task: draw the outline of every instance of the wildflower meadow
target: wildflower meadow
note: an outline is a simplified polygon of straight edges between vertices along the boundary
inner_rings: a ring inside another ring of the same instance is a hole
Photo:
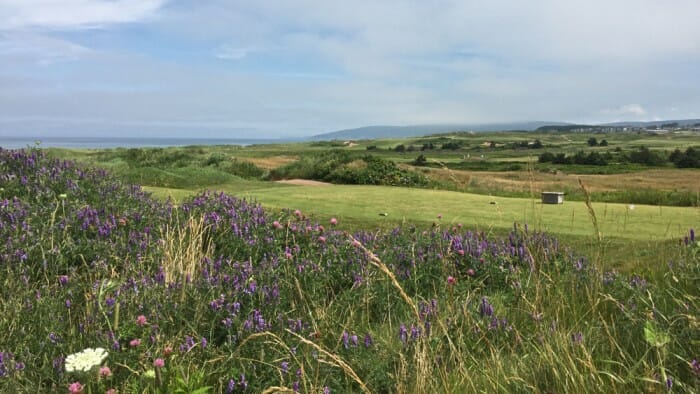
[[[674,258],[629,274],[615,271],[613,262],[586,257],[557,240],[556,235],[533,231],[524,223],[516,223],[508,234],[497,236],[470,229],[468,224],[445,224],[436,216],[434,225],[423,228],[408,224],[389,230],[348,231],[340,218],[319,222],[294,207],[270,212],[255,202],[212,191],[201,193],[177,205],[153,199],[139,187],[125,184],[105,171],[47,157],[41,149],[0,150],[0,392],[117,393],[300,393],[551,392],[696,392],[700,390],[700,242],[691,228],[684,239],[674,240]]]

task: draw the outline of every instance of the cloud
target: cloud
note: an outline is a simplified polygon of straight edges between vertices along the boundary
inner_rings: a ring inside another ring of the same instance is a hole
[[[571,0],[493,1],[461,0],[414,1],[396,0],[363,0],[335,2],[317,0],[195,1],[136,0],[0,0],[0,118],[66,121],[76,133],[85,119],[84,133],[118,129],[133,133],[156,127],[180,129],[203,127],[223,134],[228,127],[254,129],[266,135],[307,134],[377,123],[385,124],[498,122],[515,120],[610,121],[628,118],[693,117],[700,105],[700,43],[699,0]]]
[[[215,56],[220,59],[231,60],[239,60],[244,58],[254,51],[253,49],[249,48],[239,47],[235,47],[228,45],[223,45],[216,51]]]
[[[605,109],[601,111],[603,114],[610,115],[618,115],[623,117],[627,116],[640,117],[647,115],[647,111],[639,104],[627,104],[616,108],[610,109]]]
[[[76,60],[88,55],[92,52],[89,48],[68,41],[31,33],[4,33],[0,32],[0,58],[7,62],[12,61],[29,61],[36,64],[44,65],[48,65],[59,62],[72,61]]]
[[[45,29],[78,29],[95,27],[117,23],[123,23],[139,21],[151,17],[165,4],[167,0],[4,0],[0,5],[0,30],[12,30],[32,28]]]

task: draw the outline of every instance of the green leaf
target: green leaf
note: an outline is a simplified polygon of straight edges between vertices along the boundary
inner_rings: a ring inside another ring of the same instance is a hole
[[[662,347],[667,344],[670,340],[670,336],[665,332],[660,329],[651,321],[646,321],[644,329],[644,334],[646,342],[655,347]]]

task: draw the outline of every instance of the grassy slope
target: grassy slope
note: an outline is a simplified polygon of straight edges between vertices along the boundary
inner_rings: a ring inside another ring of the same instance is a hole
[[[380,225],[384,222],[396,223],[407,222],[421,226],[439,222],[451,224],[461,223],[469,227],[487,231],[511,228],[514,222],[527,223],[534,228],[568,236],[587,236],[595,234],[584,202],[568,201],[561,205],[549,205],[530,199],[497,197],[437,190],[412,189],[393,187],[332,185],[323,187],[313,186],[284,186],[262,187],[266,184],[249,183],[246,185],[224,185],[221,190],[240,196],[258,200],[264,205],[274,209],[291,208],[322,217],[333,216],[352,223]],[[611,204],[593,203],[600,229],[604,237],[611,237],[638,240],[663,240],[679,237],[700,221],[700,208],[665,207],[636,205],[632,210],[627,204]],[[171,195],[177,200],[187,195],[188,191],[158,188],[147,188],[161,197]],[[387,213],[386,217],[378,214]]]
[[[545,205],[529,199],[493,197],[448,191],[367,186],[293,186],[258,182],[224,185],[218,189],[239,196],[257,200],[272,211],[288,208],[298,209],[322,222],[336,216],[345,229],[387,228],[406,223],[425,229],[433,224],[454,225],[461,223],[468,228],[497,233],[502,233],[511,228],[515,222],[529,224],[531,228],[544,229],[557,235],[560,239],[591,258],[605,260],[606,264],[625,271],[656,267],[659,261],[667,261],[677,239],[687,232],[688,228],[697,227],[700,222],[700,209],[636,205],[632,211],[624,204],[593,204],[603,238],[602,246],[596,241],[590,217],[584,203],[567,201],[562,205]],[[195,192],[179,189],[145,188],[161,198],[172,197],[176,202]],[[387,213],[387,217],[378,214]]]

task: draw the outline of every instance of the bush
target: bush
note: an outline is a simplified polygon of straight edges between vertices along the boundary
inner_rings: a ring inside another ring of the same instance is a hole
[[[229,173],[240,177],[246,179],[259,179],[264,176],[266,171],[263,169],[250,162],[234,158],[224,166],[224,170]]]
[[[417,166],[425,166],[427,163],[427,158],[422,154],[421,154],[411,163]]]

